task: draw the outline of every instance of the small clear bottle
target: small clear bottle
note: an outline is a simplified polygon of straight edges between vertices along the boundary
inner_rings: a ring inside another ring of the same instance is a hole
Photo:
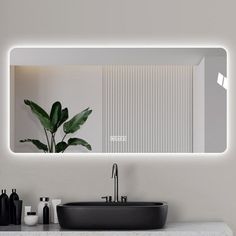
[[[46,203],[47,205],[50,209],[49,201],[49,197],[40,197],[40,201],[38,205],[38,222],[39,224],[43,224],[43,209]]]

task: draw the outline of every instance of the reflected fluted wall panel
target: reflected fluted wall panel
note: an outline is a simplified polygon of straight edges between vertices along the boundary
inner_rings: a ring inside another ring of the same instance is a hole
[[[103,152],[192,152],[193,141],[192,114],[193,110],[192,105],[192,91],[193,69],[192,65],[108,65],[103,67],[102,71],[103,85]]]

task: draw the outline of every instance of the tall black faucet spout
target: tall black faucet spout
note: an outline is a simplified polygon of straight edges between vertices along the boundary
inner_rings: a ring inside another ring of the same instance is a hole
[[[115,162],[112,167],[112,177],[114,180],[114,202],[119,202],[119,185],[118,181],[119,183],[118,178],[118,166]]]

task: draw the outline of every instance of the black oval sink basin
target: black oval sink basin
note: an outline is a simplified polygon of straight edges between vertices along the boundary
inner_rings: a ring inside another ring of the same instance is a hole
[[[70,203],[64,204],[57,206],[57,210],[59,223],[62,228],[69,229],[101,229],[99,230],[112,229],[134,230],[137,229],[158,229],[164,227],[166,220],[167,215],[168,207],[167,203],[163,202],[136,202],[118,203],[88,202],[74,202]]]

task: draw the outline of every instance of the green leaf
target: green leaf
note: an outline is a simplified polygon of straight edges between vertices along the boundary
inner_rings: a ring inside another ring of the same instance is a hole
[[[65,142],[64,141],[57,143],[57,144],[55,148],[56,153],[62,152],[66,151],[65,150],[68,146],[69,145]]]
[[[55,102],[52,106],[50,114],[50,119],[52,127],[53,133],[57,131],[59,121],[61,120],[61,116],[62,112],[61,107],[61,103],[57,101],[58,102]]]
[[[56,127],[60,127],[68,118],[68,109],[66,108],[64,108],[61,113],[61,118],[59,122],[58,121],[58,126]]]
[[[30,142],[36,146],[37,148],[46,152],[48,152],[48,148],[47,145],[38,140],[34,139],[24,139],[26,140],[21,140],[19,141],[23,143],[24,142]]]
[[[29,100],[24,100],[24,103],[30,107],[32,112],[34,113],[39,120],[42,125],[45,129],[51,131],[52,133],[52,127],[49,115],[47,113],[45,110],[35,103]]]
[[[70,138],[68,141],[68,146],[75,145],[81,145],[85,147],[89,150],[91,151],[92,149],[91,145],[84,140],[79,138]]]
[[[76,115],[70,120],[68,122],[64,123],[63,128],[63,129],[66,134],[71,133],[73,133],[80,129],[80,126],[84,124],[88,118],[88,117],[91,113],[93,111],[88,108],[84,110],[83,111]]]

